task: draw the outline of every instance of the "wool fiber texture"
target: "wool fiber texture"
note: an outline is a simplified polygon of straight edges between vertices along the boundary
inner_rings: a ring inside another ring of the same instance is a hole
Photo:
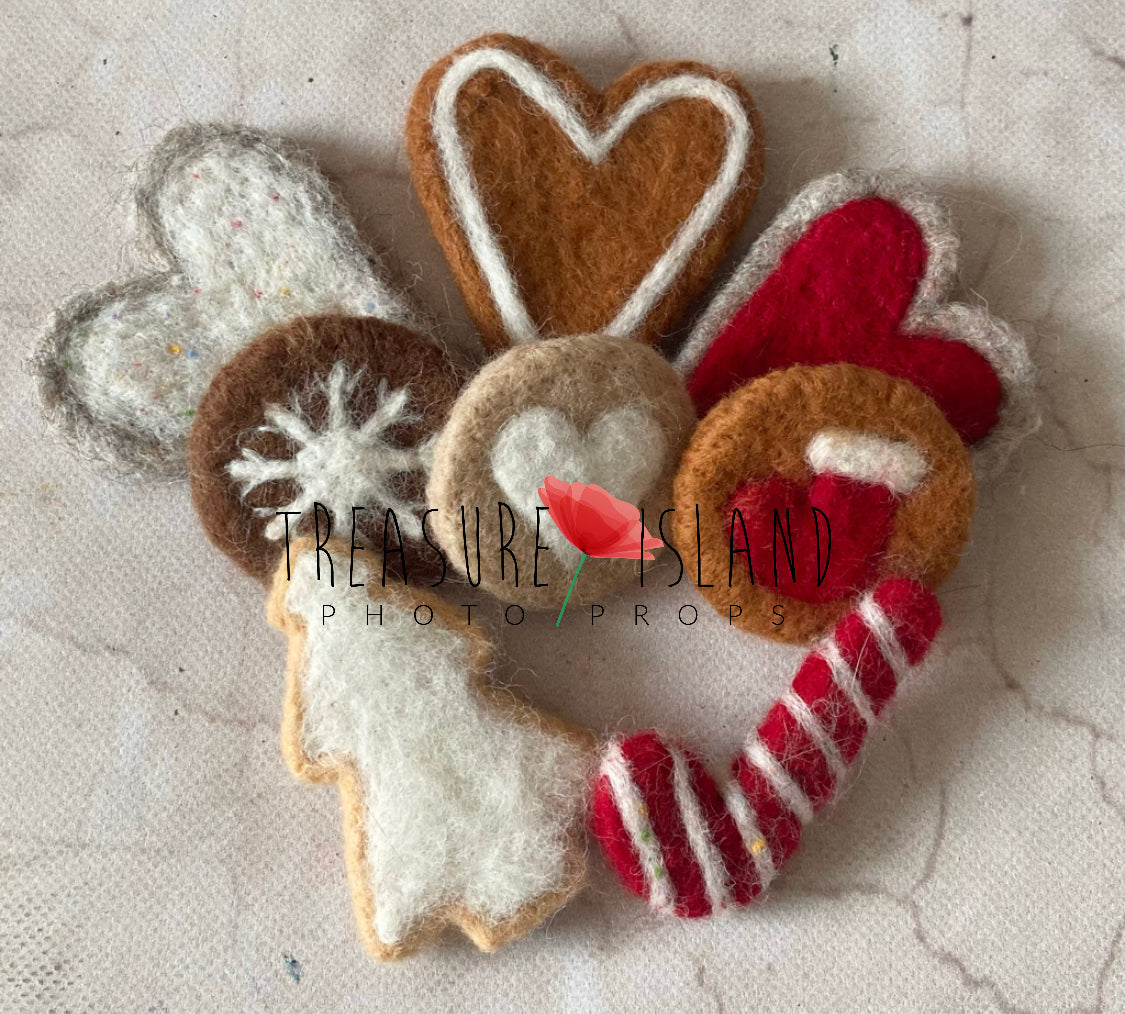
[[[968,452],[937,406],[914,385],[871,369],[838,364],[819,367],[795,367],[771,373],[723,398],[697,427],[675,478],[673,531],[688,574],[714,586],[699,590],[724,617],[735,603],[743,610],[732,622],[743,630],[790,643],[804,643],[826,632],[854,606],[855,598],[881,578],[909,577],[935,589],[955,568],[969,533],[975,501],[975,487]],[[895,443],[906,444],[928,467],[924,479],[900,496],[883,486],[815,470],[808,461],[809,445],[832,429],[860,435],[859,445],[894,451]],[[780,584],[773,585],[774,507],[784,520],[786,506],[794,507],[793,518],[805,518],[804,528],[793,523],[793,543],[807,555],[798,561],[798,587],[790,584],[782,541],[776,541]],[[824,586],[815,588],[815,534],[808,505],[817,503],[817,492],[824,496],[833,542]],[[731,544],[738,550],[746,545],[737,526],[731,535],[733,508],[737,507],[745,519],[756,581],[752,584],[744,553],[731,560]],[[777,604],[783,606],[784,622],[775,626]],[[756,513],[763,521],[759,529],[752,523]],[[699,511],[699,540],[697,548],[696,507]]]
[[[297,319],[261,334],[219,370],[201,402],[190,443],[191,487],[195,509],[211,541],[249,574],[268,581],[285,549],[285,520],[276,511],[302,509],[303,516],[289,518],[291,536],[314,531],[314,500],[329,509],[334,537],[350,541],[353,507],[358,507],[356,542],[367,550],[382,554],[388,507],[396,513],[387,535],[388,569],[401,582],[402,556],[391,552],[403,543],[407,581],[431,580],[441,572],[440,556],[425,542],[422,526],[423,496],[435,436],[457,394],[460,378],[441,348],[409,328],[368,317],[327,316]]]
[[[310,159],[281,139],[241,127],[186,124],[171,131],[152,152],[140,175],[136,198],[138,229],[163,263],[161,270],[76,295],[57,310],[34,358],[44,412],[84,454],[124,476],[178,478],[186,473],[187,439],[200,398],[217,370],[254,336],[274,324],[308,314],[336,312],[414,324],[414,315],[403,295],[388,285],[381,265],[359,239],[355,227]]]
[[[957,270],[958,239],[946,208],[905,174],[855,171],[827,176],[808,184],[760,237],[696,325],[676,361],[701,414],[736,387],[761,374],[790,365],[847,362],[875,368],[912,381],[936,401],[965,442],[971,445],[978,476],[987,477],[1001,471],[1015,445],[1039,425],[1034,398],[1034,373],[1023,339],[1010,327],[981,308],[947,301]]]
[[[466,624],[463,611],[403,588],[379,588],[378,567],[366,561],[357,566],[355,580],[367,588],[318,581],[315,544],[307,539],[296,546],[291,581],[283,564],[278,571],[269,605],[270,622],[289,635],[289,667],[282,742],[286,760],[296,776],[312,781],[335,781],[341,791],[348,867],[361,937],[374,957],[389,961],[409,954],[451,925],[460,927],[481,949],[492,950],[534,928],[583,886],[585,862],[582,825],[591,765],[592,736],[521,704],[488,685],[491,651],[484,635]],[[322,620],[325,604],[335,607],[335,615]],[[377,610],[382,622],[368,621]]]
[[[647,900],[655,912],[689,918],[712,915],[759,900],[800,845],[804,831],[816,814],[838,799],[856,772],[861,748],[898,689],[925,657],[941,625],[940,610],[935,595],[918,582],[894,577],[862,597],[857,606],[803,662],[791,684],[749,736],[722,779],[714,778],[694,750],[652,729],[611,740],[603,750],[591,807],[591,827],[611,867],[629,891]]]
[[[599,332],[655,344],[701,293],[753,205],[762,174],[763,146],[760,118],[749,95],[734,76],[696,63],[654,63],[633,68],[601,94],[550,50],[524,39],[492,34],[467,43],[437,63],[419,80],[408,115],[407,140],[415,187],[487,347],[494,349],[543,337]]]
[[[694,410],[683,386],[668,363],[647,346],[598,335],[576,336],[512,348],[482,369],[461,393],[436,444],[427,500],[439,512],[430,516],[431,526],[451,565],[501,599],[534,608],[558,609],[580,557],[543,510],[539,512],[540,545],[536,575],[536,508],[541,506],[537,491],[547,476],[602,486],[615,496],[646,509],[646,525],[655,525],[662,510],[671,505],[671,480],[695,422]],[[640,560],[588,559],[574,593],[576,602],[589,601],[637,577]],[[508,545],[516,561],[499,551],[501,522]],[[478,569],[476,511],[480,512],[480,560]],[[512,519],[497,505],[502,502],[512,508]]]

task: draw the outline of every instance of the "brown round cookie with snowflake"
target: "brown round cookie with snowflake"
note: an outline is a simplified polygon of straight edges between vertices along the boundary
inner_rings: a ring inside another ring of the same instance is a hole
[[[189,453],[193,502],[210,540],[250,574],[267,581],[285,551],[286,538],[320,531],[348,541],[355,525],[355,543],[386,558],[388,571],[412,584],[430,580],[441,570],[441,559],[423,535],[424,494],[433,437],[443,423],[460,385],[458,373],[440,346],[408,328],[370,317],[323,316],[297,319],[262,333],[219,370],[201,401],[192,430]]]

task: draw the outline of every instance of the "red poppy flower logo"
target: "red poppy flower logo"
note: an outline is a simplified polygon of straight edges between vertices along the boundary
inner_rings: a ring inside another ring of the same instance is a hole
[[[664,543],[650,534],[642,524],[639,509],[630,503],[617,499],[600,486],[576,482],[566,483],[549,475],[537,493],[550,512],[551,517],[566,539],[582,553],[556,621],[558,627],[571,596],[583,564],[588,557],[653,560],[650,550],[662,547]]]

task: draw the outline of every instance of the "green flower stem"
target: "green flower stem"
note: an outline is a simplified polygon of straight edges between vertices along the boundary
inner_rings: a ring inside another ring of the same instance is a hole
[[[565,598],[556,621],[556,629],[561,623],[562,618],[570,599],[583,564],[587,558],[587,554],[584,553],[581,558],[572,578]]]

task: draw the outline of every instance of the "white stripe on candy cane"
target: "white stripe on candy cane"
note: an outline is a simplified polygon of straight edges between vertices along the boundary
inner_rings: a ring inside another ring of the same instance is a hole
[[[790,689],[780,699],[782,703],[821,752],[825,759],[835,782],[835,789],[838,791],[847,773],[848,769],[833,738],[823,726],[804,699],[799,696],[794,690]]]
[[[863,621],[877,641],[880,651],[893,671],[896,679],[896,683],[901,683],[909,673],[911,666],[902,647],[892,622],[875,600],[872,594],[868,593],[861,599],[857,611]]]
[[[803,825],[813,820],[814,810],[807,796],[786,771],[780,762],[755,733],[752,739],[747,745],[744,752],[750,763],[759,770],[785,805],[795,814]]]
[[[857,675],[841,654],[834,638],[829,638],[817,650],[828,666],[834,683],[845,695],[856,709],[869,729],[875,725],[877,720],[873,707],[861,685]]]
[[[722,794],[728,810],[738,829],[745,849],[750,855],[762,892],[764,892],[777,874],[770,847],[760,830],[755,816],[737,780],[731,779],[723,787]]]
[[[613,740],[606,749],[601,766],[601,772],[608,779],[616,807],[634,848],[638,855],[648,888],[649,904],[658,912],[673,913],[675,905],[675,889],[670,880],[660,844],[648,819],[648,810],[633,780],[619,742]]]
[[[705,888],[713,915],[725,909],[729,902],[729,880],[723,860],[715,844],[691,782],[690,768],[681,750],[668,744],[664,744],[672,760],[674,797],[694,856],[703,876]]]

